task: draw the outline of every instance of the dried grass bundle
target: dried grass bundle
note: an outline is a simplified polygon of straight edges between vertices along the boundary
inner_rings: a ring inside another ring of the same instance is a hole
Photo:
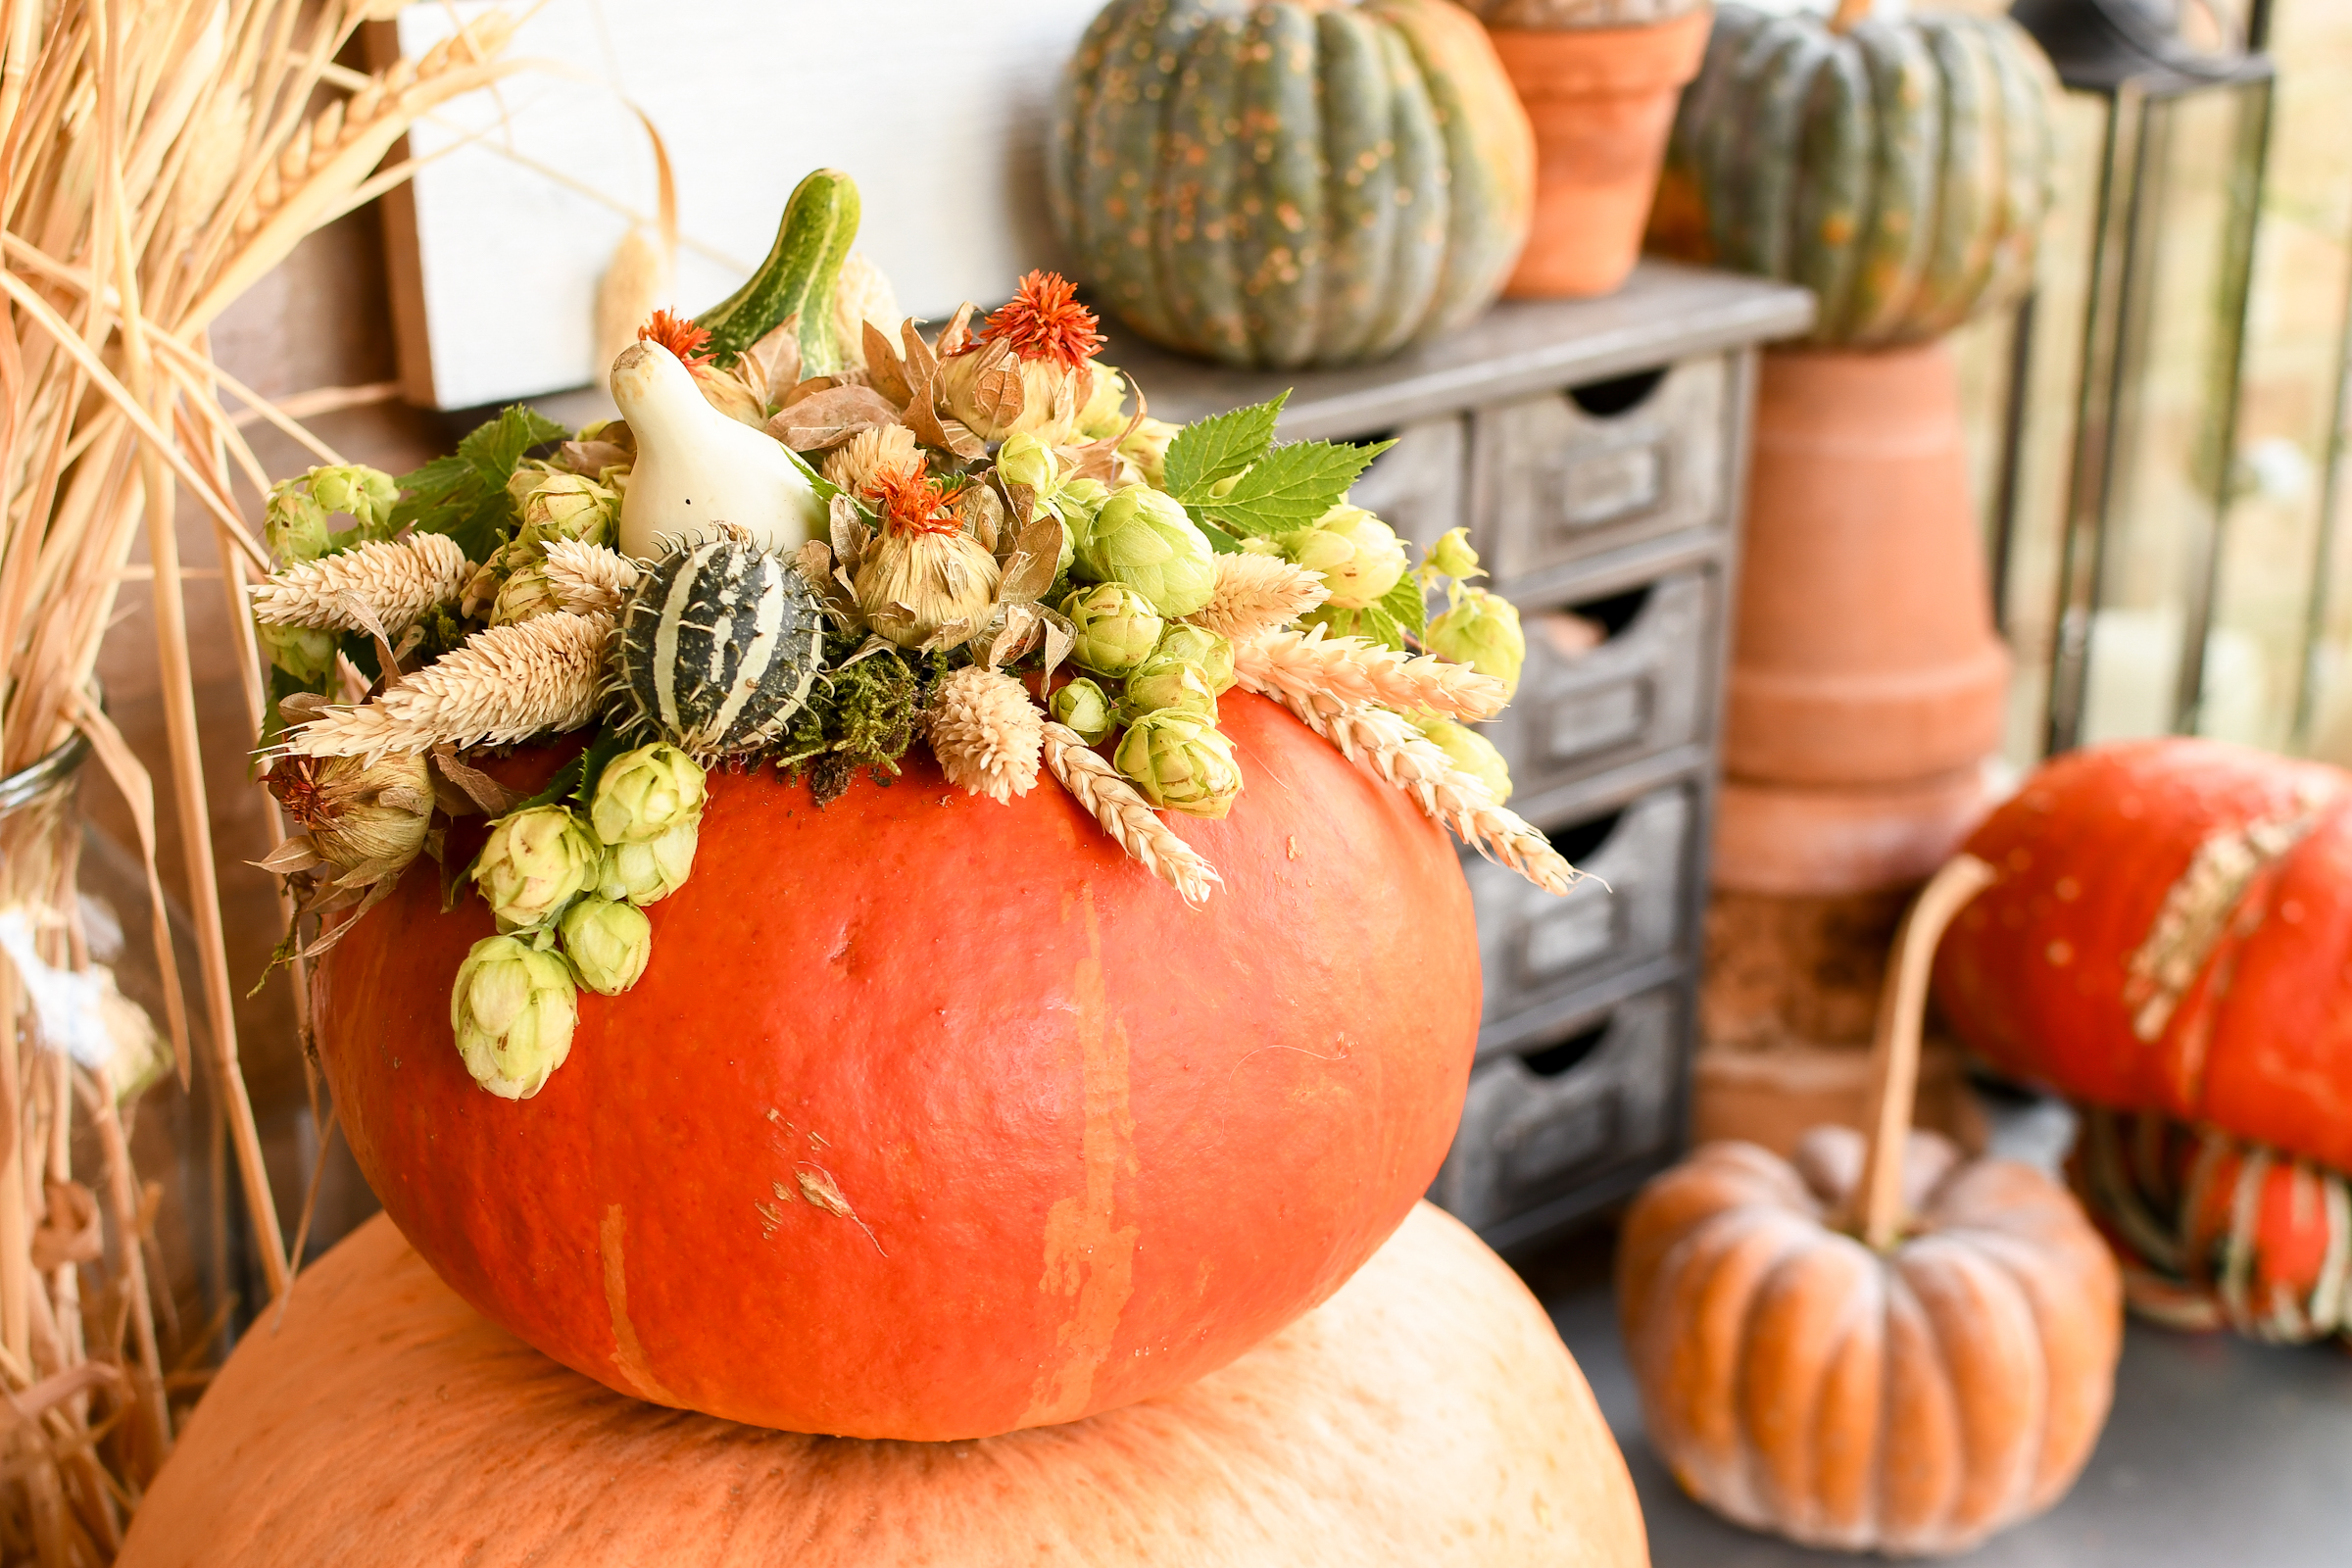
[[[245,585],[268,562],[237,514],[231,473],[266,488],[267,477],[220,399],[228,390],[329,463],[336,455],[212,364],[204,333],[223,307],[286,257],[304,235],[407,174],[375,167],[417,116],[513,69],[493,58],[512,29],[495,12],[422,61],[398,65],[346,95],[333,63],[372,7],[351,0],[0,0],[0,772],[15,773],[82,733],[140,819],[171,1036],[185,1074],[189,1034],[154,862],[153,781],[85,693],[132,546],[144,536],[153,564],[155,620],[178,833],[185,851],[211,1058],[270,1290],[284,1290],[288,1268],[241,1074],[196,721],[175,511],[193,504],[213,521],[257,728],[265,697],[244,605]],[[47,1156],[0,1161],[0,1391],[32,1418],[0,1470],[0,1556],[53,1567],[112,1560],[128,1511],[172,1444],[172,1414],[141,1247],[137,1193],[106,1071],[77,1065],[29,1024],[0,1026],[0,1082],[14,1087],[12,1147]],[[65,810],[0,814],[0,907],[26,910],[26,964],[69,976],[89,968],[74,883],[72,815]],[[98,1261],[62,1263],[35,1248],[56,1192],[78,1193],[73,1151],[90,1135],[101,1155]],[[27,969],[0,960],[0,1019],[20,1020]]]

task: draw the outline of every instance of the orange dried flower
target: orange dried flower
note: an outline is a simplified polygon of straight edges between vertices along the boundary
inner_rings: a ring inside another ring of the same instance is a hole
[[[959,532],[962,524],[952,507],[952,498],[939,481],[929,476],[920,461],[878,469],[866,481],[860,493],[882,511],[886,529],[895,534],[916,533],[951,534]]]
[[[656,310],[637,334],[638,340],[652,342],[667,350],[689,368],[712,363],[713,355],[704,351],[711,336],[709,331],[696,325],[692,320],[665,310]]]
[[[1098,330],[1099,317],[1076,301],[1074,284],[1057,273],[1034,270],[1022,277],[1014,299],[989,316],[965,353],[989,342],[1005,341],[1023,361],[1054,360],[1067,369],[1077,370],[1107,341]]]

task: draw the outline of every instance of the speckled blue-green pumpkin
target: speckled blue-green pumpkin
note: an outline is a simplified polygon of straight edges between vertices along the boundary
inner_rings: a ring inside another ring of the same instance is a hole
[[[1814,342],[1850,348],[1899,344],[1940,337],[1982,309],[2013,298],[2030,276],[2038,233],[2052,195],[2056,80],[2037,45],[2007,20],[1930,14],[1899,22],[1866,21],[1840,35],[1815,16],[1774,16],[1732,3],[1719,9],[1701,71],[1681,102],[1647,241],[1653,251],[1803,284],[1821,300]]]
[[[1240,366],[1338,365],[1376,359],[1468,321],[1498,294],[1525,239],[1532,203],[1534,147],[1527,121],[1483,30],[1467,13],[1441,0],[1114,0],[1095,19],[1063,79],[1051,157],[1053,213],[1092,295],[1148,339]]]

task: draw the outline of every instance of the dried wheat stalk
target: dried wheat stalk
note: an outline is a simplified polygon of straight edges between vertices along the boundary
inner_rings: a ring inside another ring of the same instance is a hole
[[[1188,905],[1200,907],[1223,879],[1196,850],[1168,828],[1146,801],[1109,762],[1089,748],[1077,731],[1050,720],[1042,726],[1042,750],[1045,762],[1055,778],[1123,849],[1127,855],[1175,888]]]
[[[1287,624],[1323,604],[1330,595],[1320,575],[1277,557],[1249,554],[1232,554],[1215,557],[1215,584],[1208,605],[1184,618],[1238,643]]]
[[[421,753],[442,742],[458,746],[515,743],[549,731],[565,731],[588,723],[601,708],[612,622],[611,615],[550,612],[527,620],[479,631],[452,653],[403,678],[364,705],[333,709],[289,734],[283,748],[294,756],[360,756],[372,760],[393,753]]]
[[[1400,710],[1425,709],[1449,718],[1473,723],[1495,715],[1508,701],[1504,683],[1465,665],[1428,655],[1407,655],[1353,636],[1330,638],[1319,625],[1306,632],[1283,629],[1266,632],[1236,646],[1236,672],[1252,690],[1281,694],[1286,703],[1296,696],[1315,696],[1349,705],[1373,704]]]

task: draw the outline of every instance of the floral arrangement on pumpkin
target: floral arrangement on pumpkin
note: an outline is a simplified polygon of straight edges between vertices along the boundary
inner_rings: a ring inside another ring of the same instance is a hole
[[[612,368],[620,419],[574,433],[518,407],[469,434],[454,453],[399,479],[363,466],[317,468],[271,492],[266,533],[282,567],[253,594],[274,689],[266,784],[303,830],[264,865],[294,880],[303,916],[365,910],[422,854],[441,859],[452,904],[470,882],[499,922],[460,967],[451,1007],[458,1046],[477,1082],[508,1099],[533,1095],[567,1054],[581,989],[612,996],[632,986],[651,958],[649,906],[690,876],[710,767],[775,766],[807,781],[820,807],[864,773],[885,784],[919,742],[956,788],[1005,803],[1051,775],[1127,853],[1197,907],[1221,885],[1217,871],[1160,814],[1223,817],[1247,783],[1218,720],[1218,696],[1236,686],[1267,696],[1478,850],[1557,893],[1576,873],[1506,806],[1508,774],[1495,749],[1467,726],[1501,710],[1525,651],[1514,610],[1474,585],[1478,560],[1457,529],[1413,569],[1396,533],[1346,494],[1380,448],[1272,441],[1280,401],[1177,427],[1150,418],[1118,370],[1097,362],[1096,319],[1059,276],[1031,272],[1011,302],[977,323],[968,305],[931,341],[904,320],[895,343],[871,318],[895,315],[886,280],[853,256],[816,330],[797,311],[726,355],[723,330],[658,312]],[[541,793],[521,800],[475,764],[482,751],[582,731],[589,742]],[[468,861],[449,854],[450,820],[488,817],[488,836]],[[348,922],[300,944],[301,915],[283,953],[320,953]],[[1443,587],[1448,608],[1425,624],[1426,593]]]

